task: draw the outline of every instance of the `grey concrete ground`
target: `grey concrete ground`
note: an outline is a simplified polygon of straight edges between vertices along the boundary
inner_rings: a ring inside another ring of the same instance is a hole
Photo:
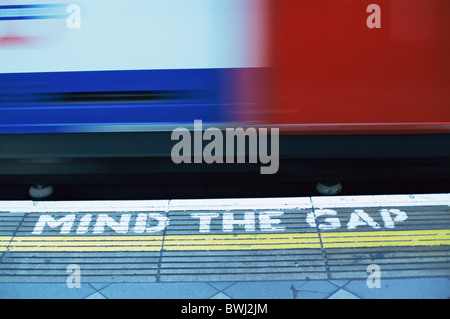
[[[298,281],[270,281],[236,282],[194,282],[172,283],[85,283],[81,282],[80,288],[69,288],[65,282],[61,283],[0,283],[0,298],[5,299],[63,298],[76,299],[225,299],[380,299],[450,299],[450,277],[435,277],[428,278],[380,279],[380,288],[368,288],[366,280],[320,280]]]

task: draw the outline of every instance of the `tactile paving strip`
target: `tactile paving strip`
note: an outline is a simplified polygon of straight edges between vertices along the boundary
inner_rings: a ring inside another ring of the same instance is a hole
[[[450,194],[411,196],[402,195],[382,196],[220,200],[112,202],[0,202],[0,281],[19,282],[64,282],[69,274],[68,267],[74,264],[79,266],[83,280],[89,282],[216,281],[332,279],[368,278],[367,267],[372,264],[379,265],[384,277],[450,276]]]

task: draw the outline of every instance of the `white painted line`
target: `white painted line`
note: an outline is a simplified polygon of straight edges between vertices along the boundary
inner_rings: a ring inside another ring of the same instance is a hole
[[[446,194],[430,194],[396,195],[350,196],[305,197],[283,198],[206,199],[176,200],[147,200],[131,201],[127,200],[117,201],[0,201],[0,212],[19,213],[40,213],[63,212],[71,213],[104,212],[122,213],[127,212],[135,212],[203,211],[254,210],[320,209],[327,208],[336,208],[401,207],[426,206],[450,206],[450,193]]]
[[[72,213],[83,212],[115,212],[119,213],[136,211],[140,212],[163,211],[168,212],[169,200],[153,200],[131,201],[123,200],[125,201],[0,201],[0,212],[21,213],[25,212],[30,213],[39,213],[62,212]]]
[[[311,209],[312,207],[311,202],[309,197],[298,197],[294,198],[266,198],[224,199],[204,199],[182,200],[171,200],[169,204],[169,211],[175,211],[200,210],[231,210],[276,209]]]
[[[314,208],[335,208],[344,207],[353,208],[376,207],[401,207],[424,206],[450,206],[450,193],[446,194],[422,194],[400,195],[383,195],[361,196],[339,196],[315,197],[311,197],[311,201]]]

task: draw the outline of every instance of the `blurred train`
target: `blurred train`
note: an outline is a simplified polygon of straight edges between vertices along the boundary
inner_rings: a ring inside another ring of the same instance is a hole
[[[276,127],[280,129],[280,178],[318,179],[375,178],[434,177],[448,179],[450,175],[450,2],[446,0],[136,0],[125,2],[117,0],[77,1],[0,1],[0,183],[65,182],[69,181],[88,182],[95,176],[105,182],[109,174],[159,180],[160,172],[167,179],[180,173],[230,173],[255,172],[252,165],[177,166],[170,162],[170,132],[177,127],[191,127],[195,119],[214,127]]]

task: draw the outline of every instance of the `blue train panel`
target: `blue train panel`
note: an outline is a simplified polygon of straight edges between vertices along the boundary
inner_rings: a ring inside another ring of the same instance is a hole
[[[180,70],[144,70],[31,73],[0,74],[0,133],[42,133],[128,130],[128,125],[136,129],[143,128],[147,129],[153,125],[192,123],[196,118],[211,123],[227,121],[226,114],[233,106],[225,101],[227,95],[227,74],[231,72],[226,69],[182,69]]]

